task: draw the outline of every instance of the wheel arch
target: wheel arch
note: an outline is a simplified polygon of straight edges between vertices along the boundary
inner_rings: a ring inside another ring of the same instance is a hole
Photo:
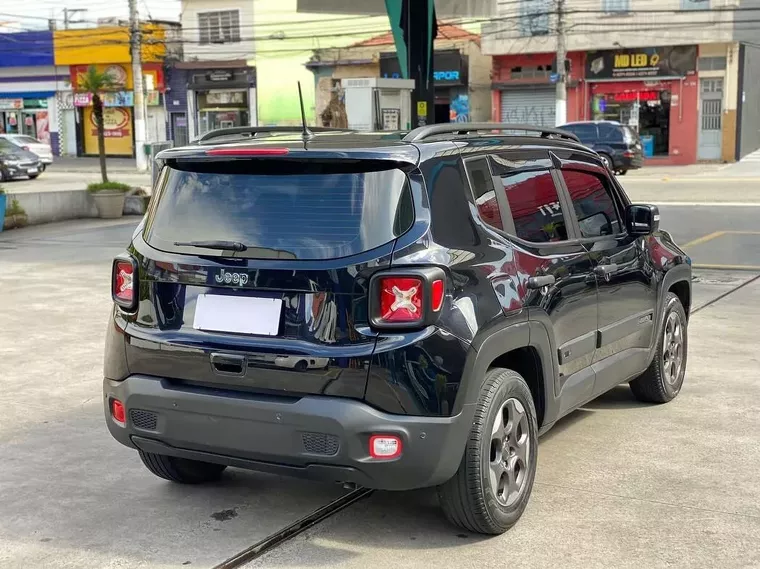
[[[501,367],[514,370],[522,375],[529,387],[535,403],[539,429],[554,422],[559,411],[554,388],[557,366],[551,339],[542,323],[527,321],[508,325],[476,339],[471,346],[465,365],[462,385],[454,409],[455,415],[464,405],[476,402],[488,370],[495,367]]]

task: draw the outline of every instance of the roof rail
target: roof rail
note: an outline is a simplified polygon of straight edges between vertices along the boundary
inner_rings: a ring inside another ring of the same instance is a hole
[[[219,129],[211,131],[205,134],[196,141],[199,143],[206,142],[210,140],[227,136],[240,135],[254,138],[259,134],[282,133],[301,133],[304,127],[298,126],[272,126],[258,127],[248,126],[246,127],[236,127]],[[311,132],[355,132],[350,129],[344,129],[325,127],[310,127]]]
[[[406,142],[417,142],[436,135],[449,133],[454,134],[466,134],[481,131],[497,131],[514,130],[540,133],[540,137],[547,138],[554,136],[580,143],[579,139],[575,134],[555,128],[546,128],[523,124],[493,123],[445,123],[441,124],[430,125],[417,128],[408,133],[403,139]]]

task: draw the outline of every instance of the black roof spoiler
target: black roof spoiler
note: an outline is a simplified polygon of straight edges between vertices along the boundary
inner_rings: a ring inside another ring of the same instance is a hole
[[[246,127],[236,127],[213,130],[205,134],[196,141],[198,143],[204,143],[219,138],[229,136],[239,136],[242,138],[254,138],[260,134],[293,133],[301,133],[304,129],[300,126],[270,126],[258,127],[248,126]],[[309,130],[313,132],[355,132],[354,130],[325,127],[310,127]]]
[[[545,138],[556,137],[580,143],[579,138],[574,134],[570,132],[555,128],[548,128],[522,124],[496,123],[446,123],[425,126],[417,128],[409,132],[402,140],[406,142],[417,142],[422,141],[429,137],[444,134],[463,135],[475,132],[486,131],[505,131],[510,130],[532,132],[540,133],[540,137]]]

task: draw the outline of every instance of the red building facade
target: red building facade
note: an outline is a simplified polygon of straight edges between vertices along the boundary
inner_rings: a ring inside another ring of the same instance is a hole
[[[598,52],[572,52],[568,54],[569,66],[567,70],[567,122],[583,120],[614,120],[634,127],[645,142],[647,152],[646,163],[665,165],[691,164],[697,162],[699,86],[696,69],[698,46],[669,46]],[[543,126],[555,126],[555,66],[553,53],[493,56],[492,119],[499,122],[528,123]]]

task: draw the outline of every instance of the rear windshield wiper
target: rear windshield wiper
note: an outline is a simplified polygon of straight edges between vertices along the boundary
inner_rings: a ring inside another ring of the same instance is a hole
[[[174,242],[174,246],[183,246],[221,250],[229,250],[242,252],[248,249],[247,245],[240,242],[219,240],[209,240],[207,241]]]

